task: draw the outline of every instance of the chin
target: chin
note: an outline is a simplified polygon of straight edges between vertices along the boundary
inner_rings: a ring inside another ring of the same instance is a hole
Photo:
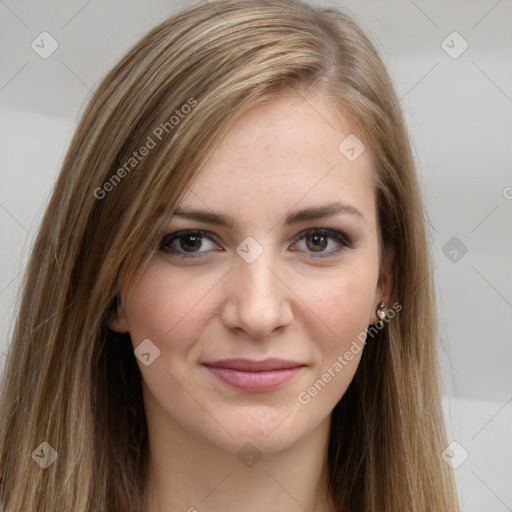
[[[276,454],[287,450],[300,441],[314,430],[322,420],[316,421],[312,418],[308,418],[304,409],[291,403],[289,407],[276,409],[272,409],[268,406],[248,406],[244,412],[240,407],[223,416],[222,424],[228,427],[229,434],[222,430],[221,438],[212,439],[213,443],[231,452],[237,453],[248,444],[254,445],[264,454]]]

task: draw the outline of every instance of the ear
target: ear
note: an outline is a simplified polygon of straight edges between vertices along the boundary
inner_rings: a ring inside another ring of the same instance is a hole
[[[124,306],[119,299],[117,308],[109,325],[110,329],[116,332],[121,333],[128,333],[129,330],[126,313]]]
[[[374,298],[374,303],[370,318],[370,324],[373,324],[379,320],[375,312],[380,302],[386,302],[387,307],[389,307],[391,297],[393,280],[393,267],[395,256],[395,252],[394,247],[388,246],[386,249],[386,258],[382,263]]]

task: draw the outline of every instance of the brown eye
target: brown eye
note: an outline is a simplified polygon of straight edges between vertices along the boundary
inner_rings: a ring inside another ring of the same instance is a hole
[[[328,243],[328,237],[323,235],[319,235],[315,234],[316,235],[309,235],[306,239],[306,244],[308,248],[313,251],[322,251],[327,247]]]
[[[163,238],[160,244],[160,249],[165,252],[185,257],[188,255],[192,256],[204,254],[216,246],[203,231],[196,230],[190,231],[183,231],[167,235]],[[205,248],[206,244],[206,250],[199,250]],[[207,247],[209,243],[211,247]]]
[[[178,239],[180,248],[188,252],[193,252],[197,250],[201,247],[202,242],[202,238],[198,236],[194,235],[186,235]]]
[[[319,257],[326,257],[334,255],[345,249],[353,247],[353,242],[346,234],[326,228],[314,228],[300,234],[296,243],[295,242],[296,249]],[[299,246],[303,243],[302,247]]]

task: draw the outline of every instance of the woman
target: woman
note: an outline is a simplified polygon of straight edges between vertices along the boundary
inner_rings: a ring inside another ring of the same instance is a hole
[[[425,216],[404,122],[389,77],[373,46],[351,18],[333,9],[315,9],[298,1],[226,1],[202,3],[174,15],[146,35],[103,80],[88,106],[71,143],[38,235],[25,278],[23,296],[2,384],[0,447],[0,497],[6,512],[33,511],[293,510],[324,511],[459,511],[453,476],[440,456],[447,443],[440,402],[434,291],[425,228]]]

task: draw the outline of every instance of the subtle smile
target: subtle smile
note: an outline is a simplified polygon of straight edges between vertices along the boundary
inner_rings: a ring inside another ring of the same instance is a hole
[[[273,358],[261,361],[257,361],[246,359],[227,359],[210,363],[204,363],[210,372],[226,384],[234,388],[245,391],[256,392],[267,391],[275,389],[291,380],[296,375],[306,366],[305,364]]]

